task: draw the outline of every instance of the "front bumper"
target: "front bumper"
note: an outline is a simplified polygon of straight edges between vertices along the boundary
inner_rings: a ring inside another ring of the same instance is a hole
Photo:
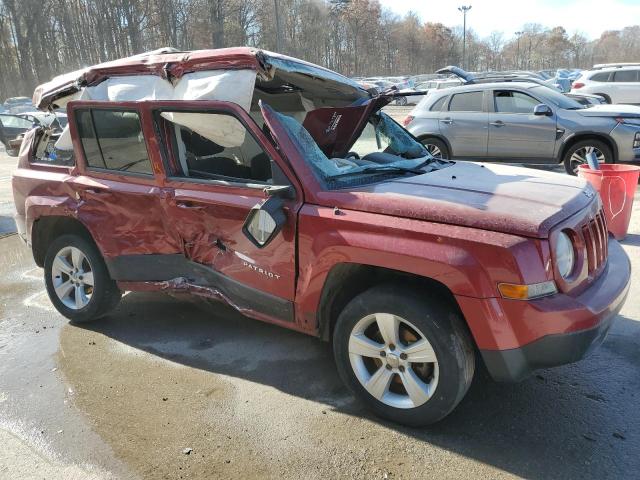
[[[467,318],[489,373],[496,381],[517,381],[527,376],[535,370],[575,362],[587,355],[603,342],[614,319],[622,307],[628,293],[631,273],[629,259],[620,245],[610,238],[607,265],[599,277],[584,291],[576,296],[559,294],[526,302],[514,300],[498,299],[478,300],[486,304],[475,306],[482,308],[483,320],[476,317]],[[480,323],[484,323],[485,330],[479,331]]]
[[[633,148],[636,133],[640,130],[639,126],[623,124],[618,124],[610,133],[611,137],[616,144],[617,150],[617,162],[622,163],[635,163],[640,162],[640,148]]]

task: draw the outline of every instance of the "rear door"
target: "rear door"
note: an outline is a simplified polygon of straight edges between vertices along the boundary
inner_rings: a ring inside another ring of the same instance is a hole
[[[206,285],[243,311],[254,316],[263,316],[274,322],[294,322],[293,300],[295,295],[296,265],[296,217],[302,201],[293,176],[281,156],[251,117],[237,105],[227,102],[195,102],[149,102],[159,146],[163,155],[165,173],[163,207],[171,235],[181,243],[185,261],[182,266],[184,277],[200,285]],[[253,207],[265,203],[269,191],[289,188],[290,195],[283,199],[286,222],[282,230],[265,247],[259,247],[249,239],[243,230],[244,223]]]
[[[448,141],[451,147],[451,158],[485,159],[487,152],[488,130],[487,132],[488,114],[485,107],[484,93],[482,90],[454,93],[444,109],[439,115],[439,122],[440,132]]]
[[[640,70],[621,70],[613,72],[613,90],[615,95],[612,99],[614,103],[633,104],[640,104],[640,81],[639,74]]]
[[[157,280],[150,273],[149,266],[157,265],[161,256],[179,253],[180,246],[167,234],[166,223],[161,204],[158,173],[160,169],[154,154],[154,140],[143,128],[143,115],[137,102],[89,102],[79,101],[70,103],[68,107],[70,132],[74,142],[74,152],[76,167],[67,184],[77,202],[76,215],[91,232],[103,255],[112,277],[117,280],[128,281]]]
[[[522,91],[510,89],[495,89],[492,94],[489,117],[488,138],[488,159],[511,162],[531,161],[544,163],[555,161],[554,155],[556,138],[556,115],[546,116],[542,115],[537,116],[533,114],[534,107],[543,102]]]

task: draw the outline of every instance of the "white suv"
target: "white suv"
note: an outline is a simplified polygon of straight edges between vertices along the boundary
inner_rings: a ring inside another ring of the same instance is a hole
[[[582,93],[595,94],[604,97],[607,103],[624,104],[640,104],[640,64],[628,66],[605,66],[584,72],[573,82],[571,93]]]

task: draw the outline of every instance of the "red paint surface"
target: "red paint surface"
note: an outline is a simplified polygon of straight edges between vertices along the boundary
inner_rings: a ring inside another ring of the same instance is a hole
[[[562,294],[526,303],[500,299],[495,286],[500,282],[531,284],[555,279],[551,249],[559,222],[563,228],[577,228],[598,210],[600,201],[581,194],[584,185],[572,179],[531,177],[529,170],[501,174],[500,167],[485,168],[463,163],[435,172],[347,190],[325,191],[268,106],[262,106],[263,116],[279,146],[277,151],[253,121],[239,106],[224,102],[126,102],[118,105],[138,110],[154,174],[151,178],[88,170],[75,126],[75,108],[105,104],[100,102],[74,102],[68,108],[77,164],[74,168],[29,165],[33,135],[28,133],[13,184],[19,224],[24,224],[26,236],[30,236],[33,223],[43,216],[58,215],[77,218],[88,228],[103,255],[181,253],[246,285],[295,302],[296,320],[294,326],[256,312],[243,311],[250,316],[312,334],[317,334],[317,312],[324,282],[333,267],[346,262],[382,267],[436,279],[452,291],[480,348],[499,349],[514,348],[551,333],[560,333],[592,327],[620,297],[620,291],[603,287],[598,290],[599,307],[588,302],[595,278],[581,269],[570,282],[558,282]],[[238,116],[293,184],[295,198],[286,202],[287,226],[265,249],[256,248],[242,235],[241,228],[250,207],[266,198],[262,190],[245,187],[202,184],[169,178],[163,159],[164,146],[154,130],[153,111],[158,108],[226,111]],[[169,68],[173,73],[201,65],[228,68],[230,62],[245,69],[256,57],[247,49],[231,49],[219,58],[193,56]],[[233,302],[212,289],[170,282],[122,283],[123,288],[185,291]],[[130,64],[128,60],[93,68],[91,76],[160,68],[151,60]],[[278,282],[247,269],[238,253],[253,259],[256,264],[281,276]],[[226,250],[215,246],[220,239]]]

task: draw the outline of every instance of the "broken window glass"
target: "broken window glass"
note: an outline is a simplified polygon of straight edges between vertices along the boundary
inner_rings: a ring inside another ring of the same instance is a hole
[[[278,119],[289,135],[291,139],[319,177],[328,188],[332,188],[363,183],[362,177],[369,177],[373,174],[396,176],[400,174],[410,173],[417,174],[440,168],[447,163],[435,160],[424,147],[383,112],[373,115],[349,153],[343,158],[329,158],[325,155],[306,129],[295,118],[276,112]]]

